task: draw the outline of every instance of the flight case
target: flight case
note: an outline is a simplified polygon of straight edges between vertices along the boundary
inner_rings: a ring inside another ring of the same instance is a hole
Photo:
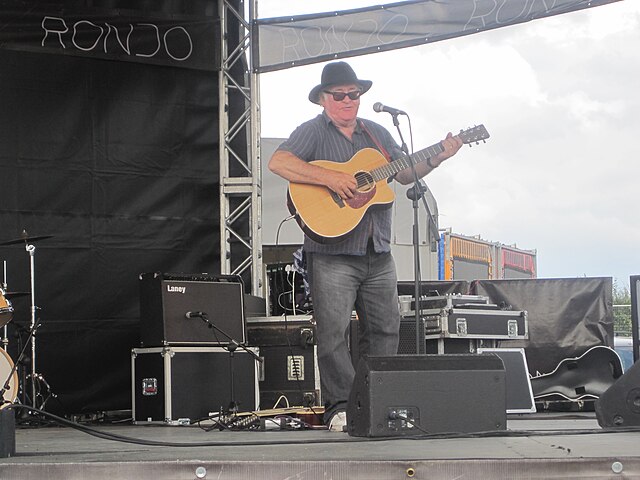
[[[257,375],[257,362],[250,353],[240,349],[235,350],[232,355],[225,347],[168,347],[140,348],[132,349],[132,400],[133,420],[135,424],[157,423],[174,424],[186,424],[206,417],[213,412],[226,411],[234,401],[240,411],[252,411],[257,409],[259,398]]]

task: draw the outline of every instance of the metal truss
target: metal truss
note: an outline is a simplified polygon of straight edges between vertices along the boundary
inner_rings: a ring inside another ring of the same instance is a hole
[[[245,17],[243,0],[220,0],[219,7],[221,26],[221,67],[219,75],[219,116],[220,134],[219,145],[220,209],[220,255],[221,273],[242,275],[245,281],[250,274],[251,294],[262,296],[261,182],[261,164],[259,146],[260,133],[258,76],[248,68],[251,43],[251,21],[254,17],[257,0],[249,0],[249,21]]]

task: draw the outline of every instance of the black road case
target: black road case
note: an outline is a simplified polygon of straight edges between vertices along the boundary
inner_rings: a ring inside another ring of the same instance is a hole
[[[257,362],[250,353],[237,349],[233,355],[223,347],[156,347],[132,349],[132,400],[133,420],[135,424],[155,423],[176,424],[187,424],[198,419],[205,418],[212,412],[226,411],[234,401],[240,411],[252,411],[257,409],[259,397],[257,378]]]
[[[289,317],[285,323],[283,317],[256,317],[247,319],[247,332],[248,344],[259,348],[263,362],[260,366],[259,378],[260,392],[260,409],[272,409],[283,395],[290,405],[303,406],[314,406],[321,405],[320,390],[320,380],[317,362],[316,329],[312,317],[305,315]],[[280,402],[279,407],[287,404]]]

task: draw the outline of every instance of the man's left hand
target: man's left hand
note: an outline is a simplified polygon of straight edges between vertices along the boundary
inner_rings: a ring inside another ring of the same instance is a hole
[[[440,142],[444,150],[444,151],[437,155],[431,163],[436,167],[442,163],[445,160],[451,157],[457,153],[463,144],[462,140],[458,137],[449,132],[444,140]]]

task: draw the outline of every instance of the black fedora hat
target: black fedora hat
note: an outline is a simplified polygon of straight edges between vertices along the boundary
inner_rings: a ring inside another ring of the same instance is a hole
[[[334,62],[326,65],[322,72],[321,79],[321,83],[312,89],[309,94],[309,99],[312,103],[319,104],[319,96],[321,91],[332,85],[341,85],[356,84],[362,89],[362,93],[368,92],[372,85],[372,81],[358,79],[352,67],[347,62]]]

